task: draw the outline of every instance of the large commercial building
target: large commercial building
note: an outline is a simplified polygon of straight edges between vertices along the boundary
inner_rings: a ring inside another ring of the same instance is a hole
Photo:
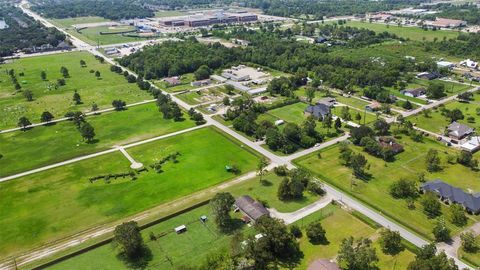
[[[257,21],[258,17],[256,14],[244,12],[233,13],[229,12],[219,12],[212,14],[198,14],[187,16],[165,18],[160,21],[160,25],[176,27],[182,26],[193,27],[199,27],[212,25],[217,24],[224,24],[243,23]]]

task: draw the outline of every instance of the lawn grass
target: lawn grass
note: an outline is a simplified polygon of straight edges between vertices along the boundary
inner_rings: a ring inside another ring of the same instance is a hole
[[[450,123],[450,119],[446,117],[441,114],[441,108],[438,107],[431,110],[427,117],[422,113],[417,114],[407,118],[414,123],[419,127],[440,134],[444,134],[446,128]],[[476,114],[476,109],[480,107],[480,96],[477,91],[474,95],[474,100],[468,103],[454,101],[444,104],[444,108],[449,110],[458,109],[463,112],[464,118],[457,121],[467,125],[475,128],[478,130],[480,127],[480,116]],[[473,117],[474,121],[472,122],[467,121],[468,117]]]
[[[155,17],[157,18],[172,17],[177,16],[181,16],[186,15],[186,12],[170,10],[160,10],[155,12]]]
[[[121,43],[138,41],[142,41],[147,38],[135,37],[119,34],[100,34],[101,32],[112,33],[119,33],[119,32],[135,30],[135,27],[131,26],[119,26],[112,28],[104,26],[100,26],[98,27],[91,27],[84,29],[80,30],[78,33],[73,30],[69,32],[75,33],[76,36],[88,43],[92,45],[104,45]],[[137,33],[133,32],[132,35]]]
[[[411,230],[429,239],[433,238],[431,231],[436,220],[427,218],[422,212],[422,207],[417,199],[414,210],[408,210],[406,201],[393,199],[389,194],[389,188],[392,183],[401,178],[417,179],[419,173],[424,173],[427,180],[439,178],[457,187],[467,190],[480,191],[480,182],[476,181],[480,175],[480,173],[473,171],[458,164],[446,164],[446,153],[456,154],[455,150],[451,150],[442,146],[434,141],[425,138],[423,143],[416,143],[407,137],[403,137],[397,141],[404,146],[405,151],[397,155],[394,162],[387,163],[366,153],[363,153],[368,160],[370,168],[368,172],[372,177],[364,181],[353,178],[351,170],[343,165],[339,159],[339,149],[337,145],[321,150],[321,160],[315,152],[294,162],[302,167],[311,171],[321,179],[333,185],[385,214]],[[429,149],[435,149],[439,150],[443,168],[442,172],[426,173],[425,156]],[[456,234],[463,229],[448,223],[448,206],[443,206],[442,211],[446,217],[447,225],[452,230],[452,234]],[[353,151],[362,152],[360,148],[352,146]],[[478,218],[471,216],[470,222]]]
[[[360,28],[365,28],[374,31],[378,33],[384,32],[388,32],[396,35],[403,38],[412,40],[417,41],[423,41],[424,38],[429,41],[433,41],[436,37],[438,40],[442,40],[445,36],[448,39],[452,38],[456,38],[459,34],[459,32],[455,31],[440,30],[434,31],[430,30],[426,31],[418,27],[409,27],[403,26],[401,27],[392,25],[388,25],[377,23],[373,23],[357,21],[347,21],[347,26],[355,27]]]
[[[406,269],[409,262],[414,259],[414,254],[406,249],[395,257],[383,254],[378,243],[375,229],[370,226],[346,211],[335,205],[330,205],[325,208],[294,223],[301,227],[303,235],[299,243],[304,256],[300,265],[295,269],[307,269],[310,263],[317,259],[334,259],[339,251],[342,240],[348,237],[352,236],[357,239],[361,237],[366,238],[373,238],[376,253],[379,258],[378,269]],[[328,244],[312,244],[306,235],[306,227],[309,223],[320,219],[322,226],[325,230]]]
[[[49,126],[40,126],[27,130],[0,134],[0,151],[4,157],[0,159],[0,177],[5,176],[69,159],[78,156],[88,154],[107,149],[115,145],[121,145],[173,132],[195,126],[192,120],[186,120],[178,122],[171,120],[164,119],[154,103],[153,103],[128,108],[126,111],[112,112],[87,117],[86,121],[94,127],[96,135],[94,143],[85,143],[75,125],[69,121],[65,121]],[[26,159],[24,157],[36,157]]]
[[[0,129],[15,127],[19,118],[25,115],[32,122],[39,122],[43,111],[49,111],[57,118],[63,117],[67,111],[89,111],[93,103],[97,104],[100,109],[110,107],[113,100],[120,98],[128,103],[151,99],[148,93],[139,89],[136,84],[130,84],[120,75],[110,71],[110,65],[106,63],[102,64],[91,54],[87,52],[74,52],[52,55],[23,58],[0,66]],[[10,78],[5,72],[9,69],[14,69],[17,74],[17,78],[23,89],[32,91],[34,100],[29,103],[24,97],[22,93],[16,93]],[[70,77],[65,79],[67,85],[59,87],[56,91],[53,87],[49,90],[48,85],[53,84],[62,77],[60,69],[64,65],[69,71]],[[80,94],[83,104],[75,105],[72,99],[75,89]],[[42,81],[40,74],[42,70],[46,71],[48,81]],[[90,70],[99,71],[102,79],[97,79]],[[80,65],[80,60],[85,60],[87,67],[82,68]],[[25,76],[19,76],[22,71]]]
[[[237,164],[242,173],[254,170],[258,160],[257,155],[230,137],[213,128],[205,128],[131,148],[126,149],[134,159],[148,166],[172,153],[179,152],[178,163],[168,162],[162,166],[163,173],[156,173],[152,168],[147,172],[139,173],[135,181],[128,179],[112,179],[110,184],[100,180],[91,184],[89,178],[99,175],[128,172],[130,164],[127,159],[117,152],[27,176],[10,181],[0,183],[0,203],[4,210],[0,214],[0,224],[4,229],[0,231],[0,254],[5,257],[49,241],[64,237],[88,228],[125,217],[236,177],[235,175],[225,170],[225,165]]]
[[[195,89],[196,87],[191,85],[190,83],[196,80],[193,73],[188,73],[180,76],[182,77],[180,77],[181,84],[175,86],[171,86],[167,83],[162,80],[157,80],[154,82],[157,86],[166,91],[172,93]]]
[[[229,248],[231,235],[227,235],[218,231],[213,221],[210,207],[205,205],[169,219],[142,231],[142,235],[146,243],[152,254],[152,259],[144,269],[175,269],[181,266],[195,266],[205,261],[208,255],[216,253]],[[117,258],[118,249],[114,249],[111,244],[108,244],[48,268],[49,269],[98,269],[98,265],[102,265],[102,269],[106,270],[111,269],[130,269],[122,261]],[[186,225],[187,231],[181,234],[176,234],[173,229],[182,224]],[[149,239],[150,232],[156,235],[167,233],[155,241]],[[199,218],[205,214],[209,219],[206,223],[202,223]],[[245,235],[254,229],[242,226]]]
[[[79,17],[60,19],[52,19],[51,21],[52,23],[65,29],[72,28],[73,25],[81,24],[94,23],[105,22],[109,22],[110,20],[102,17],[94,16],[88,16],[84,17]]]
[[[224,96],[223,91],[226,91],[221,87],[212,87],[207,89],[195,91],[191,91],[183,93],[176,95],[176,96],[187,103],[191,105],[197,105],[203,103],[212,101],[212,102],[216,100],[221,101],[225,95]]]

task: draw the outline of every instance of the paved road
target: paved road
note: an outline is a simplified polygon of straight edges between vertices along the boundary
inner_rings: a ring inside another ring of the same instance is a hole
[[[270,216],[283,220],[287,225],[295,222],[299,220],[320,210],[328,205],[332,202],[332,197],[328,193],[319,200],[311,204],[296,211],[289,213],[285,213],[279,212],[273,208],[269,208]]]

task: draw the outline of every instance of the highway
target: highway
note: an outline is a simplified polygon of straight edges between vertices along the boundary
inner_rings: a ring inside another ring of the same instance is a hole
[[[329,196],[341,202],[350,208],[354,209],[370,218],[384,227],[400,232],[403,238],[415,245],[420,247],[428,243],[425,239],[414,234],[407,229],[397,224],[393,221],[348,195],[325,183],[325,188]],[[289,156],[279,156],[267,150],[256,143],[251,141],[235,131],[225,126],[208,115],[203,114],[206,121],[206,125],[214,126],[238,140],[244,145],[249,147],[271,160],[270,168],[279,165],[286,165],[290,168],[296,167],[290,161],[346,139],[350,135],[346,134],[339,138],[324,143],[316,147],[299,152]],[[86,234],[79,234],[74,238],[70,238],[55,243],[47,244],[33,252],[28,252],[17,258],[17,265],[21,266],[27,263],[45,258],[53,254],[84,242],[87,239],[93,238],[111,232],[115,225],[111,223],[109,226],[94,228]],[[54,164],[44,167],[0,179],[0,181],[9,181],[19,177],[62,166],[97,156],[119,151],[118,147],[108,150]],[[76,47],[82,50],[86,50],[95,55],[103,57],[108,62],[113,65],[117,64],[111,59],[105,56],[94,47],[89,45],[75,37],[70,35],[62,29],[57,28],[68,36]],[[200,126],[138,142],[123,146],[120,148],[127,148],[150,142],[151,141],[173,136],[199,128],[204,126]],[[26,8],[27,1],[23,0],[21,6],[22,10],[42,23],[46,26],[52,27],[56,27],[40,16]],[[428,105],[423,108],[413,110],[404,116],[408,116],[418,113],[425,108],[432,108],[453,99],[455,97],[450,97]],[[186,110],[188,110],[193,107],[176,97],[160,89],[165,94],[170,95],[173,101]],[[447,255],[455,260],[460,268],[473,269],[461,261],[453,254],[447,250]],[[139,220],[147,218],[147,214],[133,216],[135,220]],[[12,269],[11,264],[0,264],[0,269]],[[123,69],[136,76],[133,72],[122,67]],[[301,212],[296,215],[302,216]]]

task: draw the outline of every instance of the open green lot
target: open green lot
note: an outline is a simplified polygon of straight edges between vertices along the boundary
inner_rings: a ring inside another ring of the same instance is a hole
[[[139,41],[145,40],[146,38],[127,36],[128,35],[136,35],[136,33],[134,32],[126,34],[120,34],[119,32],[135,30],[134,26],[125,26],[109,27],[101,26],[99,27],[91,27],[84,29],[80,30],[77,32],[74,30],[68,31],[76,36],[86,42],[93,45],[104,45],[121,43]],[[100,34],[103,33],[119,33],[117,34]]]
[[[89,53],[85,52],[74,52],[60,54],[25,58],[16,60],[12,63],[0,65],[0,129],[16,126],[19,117],[26,116],[32,122],[39,122],[42,111],[49,111],[57,118],[63,117],[67,111],[89,111],[93,103],[97,104],[99,109],[111,107],[112,101],[119,98],[128,103],[151,99],[149,94],[139,89],[136,84],[128,84],[122,75],[111,72],[109,64],[102,64]],[[33,94],[33,101],[28,102],[22,92],[16,92],[9,76],[5,71],[10,69],[14,69],[18,80],[23,90],[30,90]],[[63,66],[67,68],[70,76],[65,79],[66,85],[55,88],[56,80],[63,78],[59,69]],[[72,99],[75,90],[80,94],[83,103],[79,105],[75,105]],[[41,71],[45,71],[47,75],[46,81],[41,80]],[[101,76],[98,80],[91,70],[100,72]],[[85,60],[87,67],[81,67],[79,60]],[[24,76],[19,75],[23,72]]]
[[[0,152],[4,156],[0,160],[0,177],[9,175],[83,155],[107,149],[116,145],[123,145],[128,143],[166,134],[183,129],[196,126],[190,119],[179,122],[164,119],[155,104],[151,103],[132,107],[127,110],[116,112],[111,112],[87,117],[86,121],[94,127],[96,135],[94,143],[87,143],[82,138],[74,123],[67,121],[60,122],[54,125],[46,126],[40,126],[27,130],[0,134]]]
[[[380,33],[385,31],[396,35],[403,38],[418,41],[423,41],[424,39],[432,41],[436,38],[441,41],[445,37],[448,39],[455,38],[460,34],[456,31],[439,30],[435,31],[430,30],[426,31],[418,27],[412,27],[388,25],[377,23],[373,23],[357,21],[347,21],[346,25],[359,28],[365,28]]]
[[[423,113],[417,114],[408,118],[408,119],[414,123],[419,127],[440,134],[444,134],[446,128],[450,123],[450,119],[445,116],[441,114],[441,108],[438,107],[431,110],[427,116]],[[454,101],[444,104],[444,108],[449,110],[458,109],[461,111],[465,118],[457,121],[464,124],[465,124],[478,130],[480,127],[480,117],[475,110],[480,107],[480,96],[477,91],[474,95],[474,100],[468,103]],[[471,117],[473,117],[473,122],[470,122],[466,119]]]
[[[182,16],[187,14],[186,12],[171,10],[160,10],[155,12],[155,17],[160,18],[167,17]]]
[[[340,248],[341,241],[346,238],[352,236],[355,238],[363,237],[372,239],[379,260],[378,267],[383,270],[392,269],[406,269],[410,261],[414,260],[414,254],[406,249],[396,256],[392,256],[384,254],[376,240],[378,237],[376,230],[346,211],[337,206],[330,205],[325,208],[294,223],[302,228],[303,236],[300,240],[300,247],[304,255],[301,263],[297,269],[306,269],[310,263],[317,259],[334,259]],[[306,235],[306,226],[312,221],[320,220],[322,225],[326,232],[326,236],[329,243],[325,245],[321,244],[313,245],[308,239]]]
[[[79,17],[60,19],[52,19],[51,22],[56,25],[62,27],[66,29],[73,28],[72,25],[92,23],[107,22],[111,20],[103,18],[102,17],[94,16],[88,16],[86,17]]]
[[[351,169],[342,165],[339,156],[339,149],[337,145],[321,150],[321,159],[318,158],[317,153],[298,159],[295,163],[311,171],[318,177],[360,200],[421,235],[432,240],[432,230],[435,220],[426,217],[418,200],[414,203],[416,208],[409,210],[406,201],[393,199],[389,194],[389,186],[400,178],[418,179],[418,173],[424,173],[427,180],[438,178],[464,190],[480,191],[480,184],[477,180],[480,174],[458,164],[450,164],[446,163],[447,154],[456,154],[455,150],[448,149],[427,138],[421,143],[414,142],[406,136],[396,140],[405,147],[405,151],[397,155],[395,161],[387,163],[364,152],[370,167],[368,172],[371,176],[366,181],[353,178]],[[440,154],[443,170],[435,173],[427,173],[425,158],[429,149],[437,149]],[[457,233],[463,229],[448,223],[449,212],[447,206],[443,206],[442,212],[453,234]],[[353,151],[362,152],[359,147],[352,146]],[[476,216],[471,216],[471,220],[477,220]]]
[[[223,93],[226,91],[222,86],[217,87],[213,86],[213,87],[206,89],[200,90],[196,90],[183,93],[177,95],[177,97],[189,104],[192,105],[197,105],[202,103],[209,102],[222,101],[223,97],[227,96]]]
[[[102,180],[92,183],[88,180],[94,176],[129,172],[130,162],[118,152],[105,155],[5,182],[0,183],[0,202],[4,211],[0,211],[0,225],[4,228],[0,233],[0,254],[5,257],[49,241],[70,235],[93,226],[120,219],[233,178],[236,176],[225,170],[225,165],[236,164],[242,173],[254,170],[258,160],[257,156],[230,137],[213,128],[205,128],[131,148],[127,150],[135,160],[144,164],[150,171],[137,174],[137,179],[133,181],[128,178],[110,179],[110,183]],[[148,166],[161,159],[179,151],[178,164],[169,161],[162,166],[163,173],[157,173]]]

